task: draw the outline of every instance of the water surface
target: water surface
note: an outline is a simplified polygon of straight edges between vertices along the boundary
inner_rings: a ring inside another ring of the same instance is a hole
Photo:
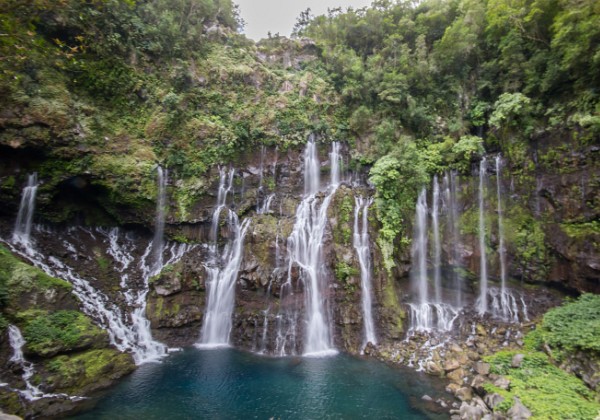
[[[91,410],[76,417],[82,419],[336,419],[368,418],[373,419],[426,419],[431,417],[410,404],[418,404],[423,394],[434,396],[435,392],[425,384],[428,379],[413,371],[399,371],[378,362],[361,360],[345,355],[323,358],[275,358],[263,357],[230,349],[208,350],[188,349],[168,357],[164,362],[144,365],[113,389]]]

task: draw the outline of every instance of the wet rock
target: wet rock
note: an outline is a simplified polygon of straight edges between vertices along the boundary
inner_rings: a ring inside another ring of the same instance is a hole
[[[514,355],[511,362],[511,367],[516,368],[520,368],[524,358],[524,355],[519,353]]]
[[[453,382],[455,383],[462,384],[466,375],[465,369],[459,368],[447,374],[447,378]]]
[[[446,372],[453,371],[457,369],[461,366],[458,360],[454,359],[448,359],[444,364],[444,369]]]
[[[450,383],[450,384],[446,386],[445,390],[449,393],[456,395],[456,394],[461,387],[459,384],[454,383]]]
[[[531,411],[525,406],[521,402],[517,397],[514,397],[514,402],[513,406],[509,409],[507,413],[509,417],[513,420],[522,420],[530,418],[532,415]]]
[[[421,397],[422,400],[430,402],[434,400],[428,395],[426,394]]]
[[[475,371],[480,375],[488,375],[490,372],[490,363],[478,362],[476,363],[475,364]]]
[[[440,375],[443,371],[443,370],[439,364],[433,361],[428,361],[425,368],[427,372],[428,373],[434,375]]]
[[[472,389],[469,387],[463,387],[458,389],[455,395],[458,398],[462,401],[470,401],[473,397]]]

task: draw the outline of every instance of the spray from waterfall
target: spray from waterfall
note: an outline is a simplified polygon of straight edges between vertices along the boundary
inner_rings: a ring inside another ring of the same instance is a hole
[[[220,172],[220,180],[217,201],[213,215],[211,231],[211,244],[209,244],[209,260],[205,266],[208,274],[207,285],[208,291],[207,303],[200,340],[197,346],[203,348],[212,348],[228,346],[232,325],[232,317],[235,301],[235,286],[243,255],[243,242],[251,219],[244,220],[241,224],[237,215],[234,211],[226,207],[228,193],[233,190],[234,169],[227,171],[221,167]],[[220,249],[218,241],[219,237],[218,233],[222,210],[227,210],[226,222],[230,233],[230,238],[224,246]]]
[[[372,270],[368,226],[368,210],[373,201],[372,198],[367,200],[358,195],[355,199],[354,224],[353,245],[356,251],[361,271],[361,296],[364,325],[364,337],[362,347],[363,350],[368,343],[377,344],[373,317],[372,312],[372,287],[371,274]],[[359,229],[359,219],[361,224]]]
[[[35,202],[38,186],[37,173],[33,173],[28,176],[28,180],[27,184],[23,189],[22,195],[17,217],[14,228],[13,235],[13,242],[21,245],[27,249],[30,245],[30,238],[35,207]]]
[[[483,157],[480,163],[479,172],[479,189],[478,193],[479,209],[479,237],[480,259],[480,294],[478,310],[480,314],[486,313],[488,309],[487,301],[488,285],[487,263],[486,248],[485,215],[484,211],[485,209],[484,202],[485,190],[486,172],[487,164],[486,157]]]

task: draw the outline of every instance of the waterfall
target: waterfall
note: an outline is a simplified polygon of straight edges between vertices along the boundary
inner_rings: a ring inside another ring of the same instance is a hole
[[[305,148],[304,157],[304,177],[305,195],[310,196],[315,194],[319,191],[320,185],[320,162],[319,162],[315,143],[313,138],[311,137]],[[332,167],[332,169],[332,175],[334,172]]]
[[[506,292],[506,257],[504,239],[503,218],[501,196],[501,156],[499,155],[495,158],[496,168],[497,203],[498,225],[499,245],[498,249],[500,266],[501,290],[502,296],[504,296]],[[502,302],[502,307],[505,308],[505,302]]]
[[[435,302],[439,303],[442,301],[441,294],[441,249],[439,227],[439,212],[440,190],[437,175],[435,175],[433,183],[432,224],[434,244],[433,250],[434,258],[434,290]]]
[[[18,243],[27,248],[30,246],[30,237],[35,206],[36,193],[38,188],[37,173],[33,173],[28,176],[28,180],[27,184],[23,189],[21,200],[13,233],[13,242]]]
[[[209,246],[209,260],[205,266],[208,274],[207,284],[208,294],[200,341],[196,346],[204,348],[211,348],[228,346],[232,325],[232,317],[235,301],[235,287],[238,274],[243,255],[243,242],[251,219],[246,219],[240,224],[237,214],[226,206],[227,197],[232,188],[234,173],[233,169],[228,172],[220,168],[220,180],[217,201],[212,217],[211,238],[212,242]],[[227,223],[230,234],[230,238],[220,251],[217,237],[221,212],[223,208],[227,210]]]
[[[416,209],[416,215],[415,236],[413,240],[412,253],[412,259],[417,261],[417,269],[415,273],[416,279],[416,284],[418,296],[418,302],[422,304],[428,302],[428,287],[427,264],[427,219],[428,209],[426,195],[426,190],[424,187],[419,194]]]
[[[373,200],[371,199],[365,200],[360,195],[355,198],[354,225],[353,245],[356,251],[361,271],[361,289],[362,305],[364,324],[364,338],[362,348],[363,350],[369,342],[376,346],[377,341],[372,313],[372,302],[371,259],[368,226],[368,210]],[[361,210],[362,212],[362,224],[359,231],[359,222]]]
[[[417,293],[417,302],[408,304],[410,319],[410,331],[430,331],[434,329],[442,331],[449,331],[458,315],[458,311],[453,307],[441,301],[441,272],[436,280],[435,276],[434,290],[435,302],[429,302],[429,291],[427,265],[428,245],[428,228],[427,221],[428,211],[426,190],[424,187],[419,194],[416,207],[415,228],[412,249],[412,261],[416,261],[415,268],[411,273],[412,281]],[[439,234],[438,214],[439,198],[439,186],[435,177],[433,186],[434,192],[432,218],[432,227],[434,231],[434,264],[441,265],[441,248]],[[440,260],[437,259],[436,253],[440,253]]]
[[[154,238],[152,242],[153,268],[154,273],[158,273],[163,265],[164,232],[165,222],[166,190],[168,179],[168,171],[163,169],[159,165],[157,168],[157,175],[158,193],[156,210],[155,227]]]
[[[30,380],[34,373],[34,367],[32,363],[25,360],[22,349],[25,343],[24,339],[19,328],[13,325],[9,325],[8,329],[10,345],[13,351],[13,355],[11,356],[10,361],[20,365],[23,371],[22,378],[26,385],[26,389],[19,392],[27,399],[31,401],[39,399],[44,397],[44,393],[38,388],[31,384]]]
[[[22,348],[26,343],[19,328],[14,325],[9,325],[8,328],[9,343],[13,352],[13,353],[9,360],[11,362],[19,365],[23,371],[22,375],[22,379],[26,386],[25,390],[14,390],[30,401],[34,401],[43,398],[59,398],[75,400],[79,400],[83,397],[69,396],[65,394],[47,394],[42,391],[31,383],[30,380],[34,375],[35,371],[33,363],[27,361],[24,357]]]
[[[128,308],[132,308],[131,318],[110,298],[101,291],[92,286],[89,281],[76,274],[72,268],[56,257],[44,255],[32,247],[25,252],[7,242],[11,251],[23,257],[49,275],[69,282],[73,287],[72,292],[81,303],[82,311],[99,323],[108,332],[110,343],[122,352],[131,352],[136,364],[140,364],[155,360],[166,353],[164,346],[151,338],[149,321],[145,318],[146,296],[148,289],[148,279],[152,272],[152,264],[147,263],[153,247],[151,241],[139,264],[144,287],[140,289],[137,285],[129,286],[129,271],[133,267],[135,244],[131,238],[121,237],[118,228],[107,230],[99,228],[94,232],[82,227],[76,228],[69,228],[69,237],[63,240],[64,252],[76,252],[76,246],[68,241],[74,236],[77,229],[90,235],[94,241],[99,236],[105,236],[108,245],[107,252],[115,261],[115,268],[121,276],[121,285]],[[165,252],[171,254],[166,263],[173,264],[192,248],[188,244],[173,244],[164,247]],[[55,235],[53,231],[45,231],[36,225],[39,234],[45,233]]]
[[[296,301],[293,295],[292,276],[295,265],[300,269],[300,278],[304,285],[306,321],[306,337],[304,355],[309,356],[329,355],[337,353],[333,346],[329,323],[329,312],[327,296],[322,296],[328,287],[323,267],[324,262],[322,252],[323,238],[327,223],[327,210],[339,184],[339,143],[333,142],[330,156],[331,168],[331,176],[327,194],[319,205],[318,194],[320,182],[320,165],[314,140],[311,136],[305,150],[304,159],[305,196],[296,211],[296,219],[293,230],[287,241],[288,257],[288,279],[282,286],[281,292],[282,300],[289,300],[289,305],[295,305],[291,310],[286,308],[279,315],[277,349],[281,354],[287,348],[295,346],[298,314]]]
[[[449,236],[452,245],[449,253],[451,257],[453,266],[452,275],[452,285],[455,295],[454,301],[456,307],[460,308],[463,304],[462,299],[462,293],[463,281],[462,277],[456,268],[460,268],[461,258],[460,254],[461,242],[458,226],[459,214],[457,195],[460,188],[458,178],[455,172],[447,172],[444,177],[444,192],[447,221],[446,231]]]
[[[480,314],[486,313],[488,309],[487,300],[488,282],[487,269],[485,223],[484,204],[486,169],[487,162],[485,157],[483,157],[480,163],[479,174],[479,190],[478,194],[479,204],[479,237],[480,259],[480,291],[479,306],[478,310]]]
[[[263,204],[258,206],[257,209],[257,214],[266,214],[270,212],[270,208],[275,197],[275,193],[272,193],[267,196],[263,202]]]

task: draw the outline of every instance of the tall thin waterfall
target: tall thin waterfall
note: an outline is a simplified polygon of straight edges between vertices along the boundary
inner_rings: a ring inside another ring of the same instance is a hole
[[[447,172],[444,177],[444,194],[447,220],[446,231],[451,240],[452,246],[449,253],[454,267],[451,274],[452,282],[452,288],[454,291],[454,300],[455,306],[459,308],[463,306],[462,297],[463,280],[459,271],[455,268],[459,268],[461,264],[460,248],[461,242],[458,226],[459,216],[458,201],[457,194],[460,189],[459,184],[459,180],[455,172]]]
[[[435,302],[439,303],[442,301],[441,294],[441,250],[439,226],[439,213],[440,191],[437,175],[435,175],[433,183],[433,192],[432,215],[432,220],[433,238],[434,242],[433,246],[434,284],[434,288]]]
[[[209,260],[206,265],[208,276],[207,284],[208,288],[207,304],[202,328],[200,341],[197,346],[205,348],[211,348],[228,346],[232,325],[232,317],[235,301],[235,287],[238,274],[243,255],[243,242],[251,219],[246,219],[240,224],[237,214],[226,206],[227,196],[232,189],[234,170],[226,171],[221,168],[220,181],[217,202],[213,216],[211,234],[211,243],[209,247]],[[231,237],[220,251],[218,242],[218,230],[221,211],[227,209],[227,222]]]
[[[372,312],[372,304],[371,259],[368,226],[368,210],[373,200],[371,199],[366,200],[361,196],[356,196],[355,201],[354,224],[353,245],[357,254],[359,263],[361,270],[361,289],[362,305],[364,325],[364,336],[362,348],[364,349],[369,342],[376,346],[377,342]],[[359,231],[359,218],[362,210],[362,223]]]
[[[484,208],[485,185],[487,162],[485,157],[483,157],[480,163],[479,174],[479,190],[478,194],[479,200],[479,236],[480,258],[480,293],[479,306],[478,310],[480,314],[486,313],[488,309],[487,301],[488,283],[486,247],[485,219]]]
[[[412,253],[413,261],[417,260],[416,282],[418,297],[418,302],[422,304],[428,302],[428,287],[427,264],[427,218],[428,210],[426,192],[424,187],[418,197],[416,208],[416,216],[415,237],[413,241]]]
[[[168,171],[159,166],[157,168],[157,177],[158,193],[156,210],[155,227],[154,237],[152,242],[153,270],[156,274],[162,268],[163,264],[164,232],[165,222],[166,190],[168,179]]]
[[[17,217],[13,233],[13,242],[18,243],[26,247],[29,245],[33,218],[35,207],[35,202],[38,186],[37,173],[33,173],[28,176],[28,181],[23,190],[21,200]]]
[[[311,137],[305,149],[304,160],[305,197],[298,207],[296,214],[296,221],[292,232],[288,239],[288,280],[281,288],[289,294],[291,290],[292,274],[294,266],[299,267],[301,279],[304,285],[306,320],[306,337],[304,355],[322,355],[335,354],[329,323],[329,311],[327,297],[322,294],[328,290],[327,279],[323,271],[323,257],[322,253],[323,237],[327,223],[327,211],[339,183],[339,144],[334,142],[330,156],[331,166],[331,178],[327,194],[320,204],[317,195],[320,183],[320,166],[314,141]],[[277,347],[285,348],[285,344]]]
[[[418,197],[416,208],[415,229],[412,251],[412,259],[414,263],[414,268],[411,273],[412,281],[417,293],[417,302],[408,304],[410,316],[410,331],[429,331],[436,329],[443,331],[447,331],[451,329],[454,322],[458,315],[458,311],[450,305],[441,302],[441,274],[436,279],[435,272],[438,268],[434,266],[434,303],[429,300],[429,286],[427,265],[428,245],[428,226],[427,221],[428,211],[426,190],[424,187]],[[440,265],[441,261],[441,248],[439,234],[439,224],[437,220],[439,211],[439,184],[436,191],[437,177],[434,181],[434,201],[432,215],[432,227],[434,231],[434,265]],[[439,251],[440,256],[438,261],[436,255]]]
[[[501,291],[504,295],[506,291],[506,255],[504,241],[503,218],[501,196],[501,170],[502,160],[500,155],[498,155],[495,160],[496,165],[497,197],[498,228],[499,242],[499,246],[498,250],[499,254],[501,286]]]

